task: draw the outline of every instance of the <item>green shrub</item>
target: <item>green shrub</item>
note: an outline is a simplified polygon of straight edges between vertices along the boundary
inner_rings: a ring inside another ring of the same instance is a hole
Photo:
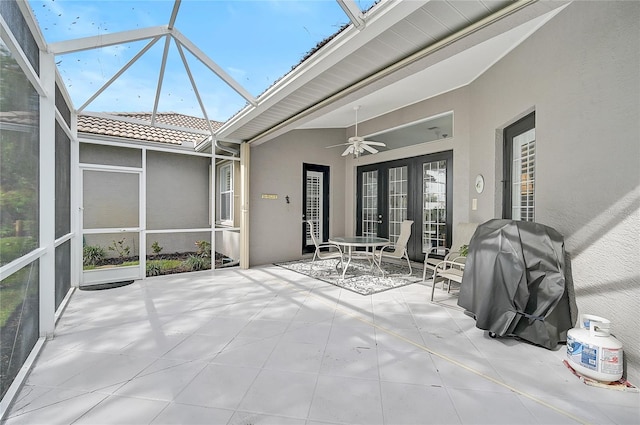
[[[162,268],[160,264],[155,262],[147,262],[146,267],[146,275],[147,277],[152,276],[158,276],[162,274]]]
[[[159,245],[160,244],[156,241],[155,240],[151,246],[151,247],[154,254],[157,255],[163,250],[163,247]]]
[[[211,243],[208,242],[203,240],[200,240],[195,242],[195,243],[198,248],[197,255],[201,257],[211,258]]]
[[[108,250],[113,251],[115,251],[121,259],[125,259],[124,258],[129,256],[130,252],[130,247],[127,245],[125,245],[126,241],[126,238],[122,238],[121,240],[117,241],[113,240],[112,245],[108,247]]]
[[[184,268],[190,271],[198,271],[208,269],[211,267],[211,263],[209,259],[205,257],[198,255],[189,255],[189,257],[185,260],[183,264]]]
[[[98,246],[94,246],[88,245],[89,246],[84,246],[83,251],[83,266],[95,266],[104,260],[105,256],[105,251],[102,247]]]

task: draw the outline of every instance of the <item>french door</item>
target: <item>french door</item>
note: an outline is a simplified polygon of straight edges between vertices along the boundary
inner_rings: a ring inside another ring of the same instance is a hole
[[[410,259],[417,261],[422,261],[426,252],[433,247],[449,247],[451,239],[452,196],[452,151],[357,167],[357,234],[384,237],[396,242],[400,232],[402,220],[413,220],[412,234],[407,246]]]
[[[329,236],[329,167],[320,165],[308,164],[303,164],[303,209],[302,214],[303,218],[302,245],[303,252],[312,252],[315,248],[310,233],[310,229],[306,222],[308,220],[313,221],[314,235],[318,241],[327,241]]]

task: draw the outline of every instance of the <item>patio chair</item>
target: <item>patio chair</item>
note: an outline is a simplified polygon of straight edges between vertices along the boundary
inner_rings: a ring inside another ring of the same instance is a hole
[[[397,260],[406,259],[409,270],[408,276],[412,275],[412,270],[410,261],[406,247],[411,234],[412,226],[414,222],[411,220],[404,220],[401,224],[401,232],[396,242],[385,245],[378,251],[378,257],[377,261],[380,266],[380,270],[382,271],[382,260],[386,258],[397,259]]]
[[[447,292],[450,294],[452,282],[454,282],[460,285],[462,281],[466,257],[459,256],[451,260],[442,260],[435,266],[433,275],[431,299],[433,302],[436,285],[439,279],[443,282],[443,291],[445,288],[445,282],[447,285]]]
[[[313,222],[310,220],[305,221],[309,226],[309,230],[311,238],[315,246],[315,250],[313,258],[311,264],[311,268],[313,268],[313,264],[316,259],[327,260],[334,259],[338,260],[336,264],[336,272],[338,269],[338,265],[340,265],[340,268],[344,269],[343,260],[343,256],[342,249],[337,244],[329,243],[320,243],[317,239],[315,235]]]
[[[423,276],[422,281],[426,281],[426,273],[428,269],[434,274],[437,265],[443,261],[452,261],[461,256],[459,249],[464,245],[469,245],[471,239],[479,223],[458,223],[454,229],[454,236],[452,241],[451,248],[441,247],[434,247],[426,254],[424,262]],[[441,254],[444,254],[444,258],[442,258]]]

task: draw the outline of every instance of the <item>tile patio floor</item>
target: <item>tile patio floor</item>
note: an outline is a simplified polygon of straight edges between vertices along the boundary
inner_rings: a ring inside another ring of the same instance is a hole
[[[563,366],[564,346],[555,352],[510,339],[491,339],[475,326],[475,321],[456,308],[429,302],[430,288],[423,284],[415,284],[371,296],[362,296],[275,266],[266,266],[248,270],[230,269],[152,278],[124,287],[101,291],[76,291],[57,327],[55,338],[47,342],[24,386],[2,424],[330,424],[503,424],[640,423],[640,395],[585,386]]]

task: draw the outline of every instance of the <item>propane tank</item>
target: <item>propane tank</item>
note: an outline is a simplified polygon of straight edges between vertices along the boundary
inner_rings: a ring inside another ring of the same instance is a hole
[[[623,353],[622,344],[610,334],[610,320],[600,317],[586,314],[579,317],[579,328],[570,329],[567,334],[567,357],[571,366],[579,373],[584,376],[602,382],[611,382],[619,380],[623,373]]]

